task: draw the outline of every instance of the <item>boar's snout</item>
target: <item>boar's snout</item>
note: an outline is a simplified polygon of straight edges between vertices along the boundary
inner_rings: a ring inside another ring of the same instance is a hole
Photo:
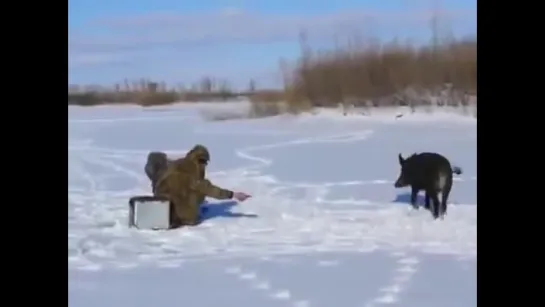
[[[403,177],[399,177],[394,184],[394,187],[397,188],[401,188],[407,186],[407,185],[404,180]]]

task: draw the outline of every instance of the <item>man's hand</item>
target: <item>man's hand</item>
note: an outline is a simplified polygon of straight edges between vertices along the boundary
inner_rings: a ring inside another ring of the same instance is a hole
[[[233,194],[233,198],[240,202],[242,202],[251,197],[251,196],[245,193],[241,192],[234,192]]]

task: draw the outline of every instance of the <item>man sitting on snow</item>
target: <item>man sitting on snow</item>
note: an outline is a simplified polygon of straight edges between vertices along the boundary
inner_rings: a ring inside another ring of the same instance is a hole
[[[169,198],[172,207],[171,222],[171,228],[175,228],[188,225],[192,226],[200,224],[200,206],[204,201],[206,196],[217,199],[229,199],[233,198],[242,202],[251,196],[241,192],[235,192],[215,186],[209,180],[205,179],[205,170],[210,158],[209,150],[204,145],[197,145],[189,151],[185,157],[171,162],[165,171],[161,173],[154,186],[154,195]]]

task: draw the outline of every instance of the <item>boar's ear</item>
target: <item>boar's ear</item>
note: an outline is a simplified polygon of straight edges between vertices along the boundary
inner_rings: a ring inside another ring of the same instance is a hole
[[[398,156],[400,166],[401,165],[404,163],[404,160],[401,154],[401,152]]]

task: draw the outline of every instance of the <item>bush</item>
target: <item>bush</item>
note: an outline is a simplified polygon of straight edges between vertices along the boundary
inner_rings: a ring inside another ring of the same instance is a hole
[[[295,66],[290,72],[285,91],[288,103],[293,111],[312,107],[334,107],[340,103],[358,106],[382,106],[431,104],[435,101],[444,102],[440,97],[449,96],[447,100],[462,104],[468,94],[476,94],[477,82],[477,40],[455,41],[432,47],[428,46],[418,47],[394,42],[387,44],[374,43],[358,46],[341,47],[331,51],[313,52],[306,46]]]
[[[157,93],[143,93],[138,97],[136,101],[141,105],[146,106],[152,106],[163,105],[173,103],[180,100],[180,94],[173,92],[161,92]]]
[[[84,105],[92,105],[110,103],[135,103],[145,106],[167,104],[178,101],[225,101],[241,97],[250,98],[250,117],[259,117],[275,115],[286,112],[296,113],[309,110],[315,107],[336,107],[340,104],[345,111],[347,107],[366,107],[409,106],[413,109],[417,106],[467,106],[471,99],[476,106],[477,84],[477,45],[476,38],[458,41],[454,40],[429,46],[416,46],[395,41],[384,44],[373,42],[358,45],[352,43],[329,50],[314,51],[302,41],[302,53],[291,68],[287,65],[282,65],[284,80],[284,87],[281,91],[267,90],[255,91],[255,85],[252,81],[249,92],[237,92],[231,91],[226,81],[221,81],[211,78],[203,78],[198,85],[178,92],[166,90],[166,84],[143,80],[132,90],[119,91],[120,86],[116,86],[117,90],[109,92],[90,92],[69,94],[69,104]],[[227,119],[234,114],[218,116],[218,119]]]

